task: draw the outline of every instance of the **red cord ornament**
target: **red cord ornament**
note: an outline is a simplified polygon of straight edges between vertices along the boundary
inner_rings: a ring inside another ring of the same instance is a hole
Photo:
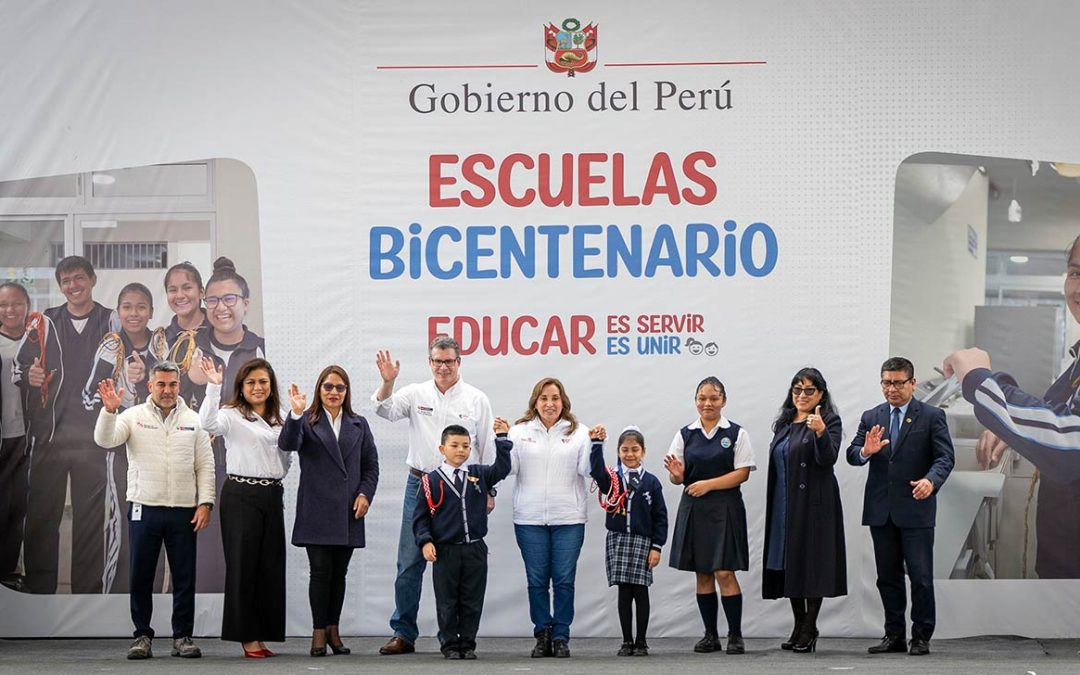
[[[611,513],[616,513],[624,508],[629,492],[630,491],[622,490],[620,477],[618,471],[611,467],[605,467],[610,479],[610,486],[606,494],[598,493],[599,502],[606,512]]]
[[[438,502],[434,502],[430,482],[430,474],[425,474],[421,480],[422,485],[431,516],[434,516],[437,509],[443,502],[445,495],[445,487],[440,482],[440,496]]]

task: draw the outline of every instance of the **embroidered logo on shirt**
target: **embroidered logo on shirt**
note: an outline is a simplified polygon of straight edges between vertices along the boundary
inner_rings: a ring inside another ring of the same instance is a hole
[[[726,449],[730,448],[732,444],[731,440],[727,437],[723,437],[721,440],[720,445],[721,443],[722,448]]]
[[[431,416],[435,413],[433,408],[421,405],[417,405],[417,410],[418,414],[427,416]]]
[[[177,431],[193,431],[197,430],[195,426],[182,426],[178,425],[176,428]]]
[[[140,428],[156,430],[160,429],[160,427],[144,423],[141,421],[136,421],[136,426]]]

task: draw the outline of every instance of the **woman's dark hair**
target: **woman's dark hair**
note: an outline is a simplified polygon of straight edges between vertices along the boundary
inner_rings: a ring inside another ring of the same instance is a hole
[[[536,409],[536,404],[545,387],[552,385],[557,386],[562,405],[560,418],[568,421],[570,425],[565,436],[571,436],[575,431],[579,422],[571,412],[571,403],[560,380],[553,377],[546,377],[537,382],[531,393],[527,409],[515,424],[527,422],[540,416]]]
[[[29,311],[31,305],[31,301],[29,293],[25,286],[19,283],[12,281],[5,281],[0,284],[0,290],[7,288],[12,288],[16,289],[23,294]]]
[[[724,398],[726,398],[726,391],[722,382],[716,376],[708,376],[701,381],[697,386],[695,390],[695,397],[703,387],[709,385],[715,387]]]
[[[255,412],[243,395],[244,381],[250,376],[253,371],[261,369],[268,373],[270,382],[270,392],[266,400],[264,414],[260,417],[272,427],[283,424],[280,413],[281,404],[276,374],[268,361],[262,358],[254,358],[242,364],[235,377],[231,401],[224,406],[237,409],[247,421],[255,421]]]
[[[117,306],[119,307],[123,296],[128,293],[136,292],[142,294],[147,300],[151,310],[153,310],[153,296],[149,289],[144,284],[137,282],[132,282],[123,287],[117,297]]]
[[[190,261],[183,261],[172,266],[168,269],[163,282],[166,291],[168,290],[169,280],[174,272],[184,272],[190,279],[196,283],[200,291],[204,290],[201,274],[195,266]]]
[[[216,259],[213,264],[213,272],[206,284],[207,288],[216,282],[233,281],[238,285],[241,290],[242,297],[246,299],[250,297],[250,292],[248,284],[246,280],[236,272],[235,264],[228,258],[223,256]]]
[[[338,375],[346,386],[346,389],[342,406],[342,410],[350,416],[355,415],[351,407],[351,387],[349,377],[345,370],[341,366],[334,364],[326,367],[320,374],[316,383],[313,401],[306,412],[310,415],[310,424],[313,426],[318,422],[324,410],[321,399],[321,389],[323,384],[330,374],[334,374]]]
[[[793,386],[801,385],[804,380],[808,381],[822,393],[820,404],[823,416],[836,413],[824,378],[820,371],[812,367],[806,367],[798,371],[794,376],[773,425],[773,433],[777,432],[782,428],[792,423],[797,413],[791,390]]]
[[[622,431],[618,438],[617,448],[622,446],[627,439],[635,441],[640,445],[643,450],[645,449],[645,441],[643,435],[638,429],[629,428]]]

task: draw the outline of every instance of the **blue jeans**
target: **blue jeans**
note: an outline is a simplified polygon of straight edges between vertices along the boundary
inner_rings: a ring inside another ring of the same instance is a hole
[[[555,526],[522,525],[514,524],[515,536],[524,561],[528,587],[530,618],[534,626],[534,636],[550,628],[552,640],[569,641],[571,624],[574,614],[574,593],[577,562],[584,540],[585,524],[578,524]],[[552,594],[554,609],[552,614]]]
[[[427,564],[420,549],[416,544],[412,526],[413,515],[419,495],[421,480],[410,472],[405,487],[402,510],[402,515],[397,554],[397,573],[395,581],[395,609],[389,623],[394,635],[412,644],[418,637],[417,617],[419,608],[424,572]]]

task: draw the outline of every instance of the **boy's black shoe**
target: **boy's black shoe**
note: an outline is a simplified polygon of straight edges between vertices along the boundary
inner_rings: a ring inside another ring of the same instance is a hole
[[[566,658],[570,657],[570,652],[567,641],[563,640],[555,640],[552,644],[552,655],[557,658]]]
[[[461,650],[459,658],[466,660],[474,660],[478,658],[474,650],[470,648],[465,649]]]
[[[633,649],[632,656],[649,656],[649,649],[647,643],[643,640],[639,640],[634,644]]]
[[[624,641],[621,646],[617,653],[617,656],[633,656],[634,645],[631,641]]]

